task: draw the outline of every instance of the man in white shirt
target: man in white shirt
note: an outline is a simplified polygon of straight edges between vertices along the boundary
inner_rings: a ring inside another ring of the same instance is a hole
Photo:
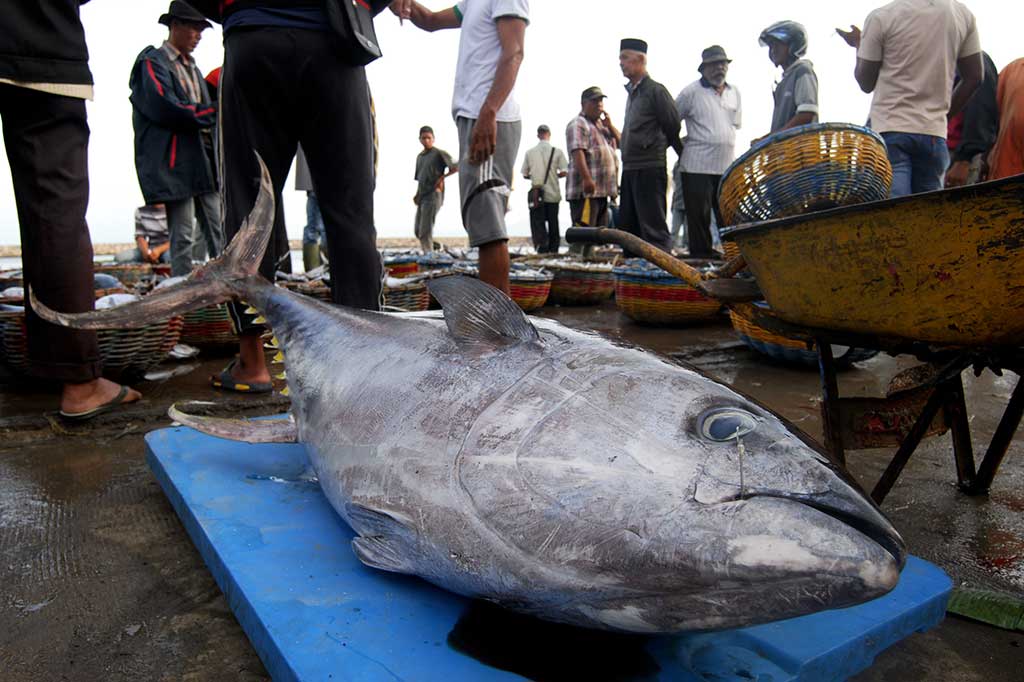
[[[946,138],[948,120],[960,112],[984,77],[984,66],[975,17],[965,6],[955,0],[896,0],[868,14],[863,32],[854,25],[849,32],[836,30],[857,51],[856,80],[865,93],[874,93],[870,111],[870,124],[885,140],[893,170],[891,197],[940,189],[949,160]],[[954,78],[958,71],[961,79],[954,89]]]
[[[715,255],[712,250],[711,225],[712,213],[718,218],[717,193],[720,177],[734,159],[736,130],[741,127],[742,113],[740,92],[726,81],[730,60],[721,46],[715,45],[703,50],[700,68],[701,78],[685,87],[676,98],[676,105],[680,119],[685,122],[687,132],[681,157],[683,196],[685,205],[687,236],[690,256],[696,258],[710,258]]]
[[[524,177],[531,182],[531,201],[529,206],[532,241],[537,253],[557,253],[560,246],[560,232],[558,218],[561,195],[559,180],[567,175],[568,161],[564,153],[550,143],[551,132],[549,126],[542,124],[537,129],[538,144],[526,153],[521,171]],[[537,201],[532,201],[535,194]]]
[[[529,22],[529,0],[462,0],[455,6],[435,13],[416,2],[398,2],[391,5],[392,12],[423,30],[461,29],[452,108],[460,139],[459,175],[463,221],[471,245],[479,248],[480,280],[509,293],[509,265],[505,212],[521,136],[521,114],[513,92],[524,53],[525,29]]]

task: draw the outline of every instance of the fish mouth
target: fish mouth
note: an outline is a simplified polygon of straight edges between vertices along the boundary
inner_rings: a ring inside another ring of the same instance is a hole
[[[857,531],[876,543],[892,556],[901,572],[905,565],[907,556],[906,543],[885,516],[872,505],[867,505],[862,502],[858,504],[834,493],[817,496],[807,496],[763,493],[759,493],[749,497],[778,498],[803,505],[828,516]]]

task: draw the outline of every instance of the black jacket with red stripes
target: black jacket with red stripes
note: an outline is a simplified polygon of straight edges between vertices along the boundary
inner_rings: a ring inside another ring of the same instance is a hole
[[[212,146],[204,144],[203,137],[212,142],[217,115],[216,103],[211,99],[206,82],[199,76],[201,102],[193,103],[177,78],[173,76],[173,65],[164,49],[149,46],[139,54],[130,76],[131,100],[133,107],[136,169],[141,190],[147,204],[179,200],[218,190]]]

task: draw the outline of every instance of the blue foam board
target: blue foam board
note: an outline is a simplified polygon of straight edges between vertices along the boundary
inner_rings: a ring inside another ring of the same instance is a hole
[[[895,590],[869,603],[775,623],[722,632],[642,637],[597,632],[546,623],[460,598],[416,578],[382,572],[362,566],[349,548],[353,533],[335,513],[310,475],[306,453],[301,445],[251,445],[210,438],[186,427],[155,431],[146,436],[149,464],[266,668],[275,680],[438,680],[455,681],[600,679],[667,680],[678,682],[824,682],[845,679],[867,668],[881,651],[913,633],[933,627],[942,620],[952,584],[938,567],[911,556]]]

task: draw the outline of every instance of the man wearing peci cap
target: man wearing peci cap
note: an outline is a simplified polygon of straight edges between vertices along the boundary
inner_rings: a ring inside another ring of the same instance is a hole
[[[672,97],[664,86],[650,78],[647,71],[647,43],[643,40],[629,38],[621,40],[619,60],[621,72],[629,80],[625,87],[628,93],[621,143],[623,168],[622,173],[620,217],[624,228],[664,251],[671,250],[671,240],[666,220],[667,167],[666,150],[670,146],[680,155],[683,150],[679,137],[680,125]]]
[[[721,45],[714,45],[702,51],[702,60],[698,70],[702,76],[679,92],[675,102],[679,119],[685,121],[687,133],[681,161],[683,192],[686,215],[687,235],[690,257],[709,258],[715,255],[712,249],[711,220],[718,217],[717,192],[721,176],[734,159],[736,131],[741,126],[742,112],[740,92],[726,81],[730,61]]]
[[[593,86],[584,90],[581,95],[581,113],[568,124],[566,131],[567,148],[570,156],[566,193],[573,225],[603,227],[608,225],[609,200],[618,194],[615,151],[621,135],[604,110],[604,101],[606,97],[599,87]]]
[[[218,255],[224,246],[224,240],[213,128],[217,120],[217,105],[211,96],[206,82],[192,56],[204,30],[212,26],[201,13],[182,0],[173,0],[158,22],[168,27],[168,37],[160,47],[147,46],[137,57],[130,78],[137,177],[147,205],[165,203],[170,235],[170,258],[173,276],[188,275],[192,266],[194,228],[198,209],[199,225],[211,254]]]
[[[560,245],[560,235],[558,217],[561,195],[559,180],[567,175],[568,163],[564,153],[550,143],[551,131],[547,125],[541,124],[537,130],[538,144],[526,152],[521,171],[524,177],[531,182],[532,188],[528,196],[532,240],[537,253],[557,253]]]

